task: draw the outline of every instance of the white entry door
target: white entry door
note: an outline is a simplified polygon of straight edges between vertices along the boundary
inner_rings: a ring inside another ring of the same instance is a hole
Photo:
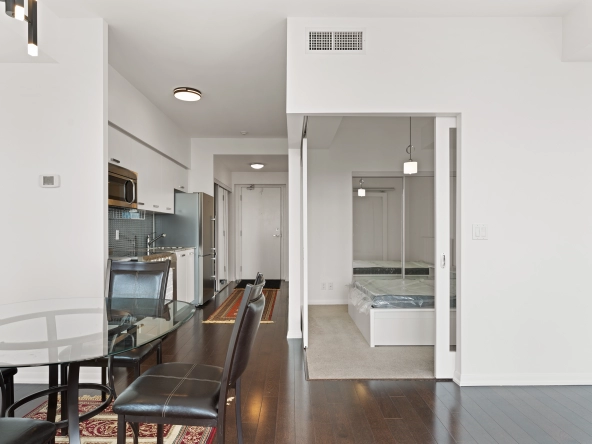
[[[264,186],[245,187],[241,187],[241,268],[240,276],[244,279],[255,279],[257,272],[261,272],[266,279],[281,279],[282,221],[281,217],[282,209],[282,187]]]

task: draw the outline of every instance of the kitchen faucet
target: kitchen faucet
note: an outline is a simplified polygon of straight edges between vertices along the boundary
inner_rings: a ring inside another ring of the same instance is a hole
[[[148,255],[150,251],[150,246],[159,239],[165,237],[166,237],[166,233],[162,233],[151,240],[150,237],[150,235],[147,236],[147,245]]]

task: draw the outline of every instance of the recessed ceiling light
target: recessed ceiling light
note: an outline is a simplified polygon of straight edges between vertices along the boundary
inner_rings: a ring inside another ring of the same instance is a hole
[[[245,136],[246,135],[249,133],[246,131],[240,131],[241,135]]]
[[[256,169],[258,170],[263,168],[265,165],[261,163],[252,163],[250,164],[251,168]]]
[[[201,99],[202,93],[198,90],[193,88],[185,87],[179,87],[174,89],[174,96],[178,99],[184,101],[197,101]]]

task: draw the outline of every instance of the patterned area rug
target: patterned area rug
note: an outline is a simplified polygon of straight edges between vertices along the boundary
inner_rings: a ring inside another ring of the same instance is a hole
[[[237,315],[241,300],[245,290],[243,289],[235,289],[231,294],[207,320],[203,321],[203,323],[234,323]],[[264,289],[263,293],[265,297],[265,305],[261,323],[273,323],[273,321],[271,320],[276,298],[280,290],[270,289]]]
[[[112,407],[110,406],[105,410],[93,418],[80,424],[82,444],[116,444],[117,424],[117,415],[112,412]],[[212,444],[215,436],[215,428],[202,427],[174,426],[164,425],[164,444]],[[156,443],[156,424],[141,424],[139,443]],[[97,408],[101,403],[100,396],[84,396],[80,398],[79,409],[81,414]],[[47,402],[45,402],[24,417],[29,418],[45,420],[47,412]],[[56,442],[62,444],[69,443],[69,438],[65,436],[59,436],[62,431],[58,431]],[[129,424],[127,430],[127,443],[133,443],[133,435]],[[57,415],[58,421],[60,416],[59,402]]]

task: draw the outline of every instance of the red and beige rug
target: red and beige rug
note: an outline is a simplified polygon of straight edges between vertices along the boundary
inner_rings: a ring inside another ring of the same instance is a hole
[[[210,317],[202,323],[234,323],[236,318],[244,291],[244,289],[235,289],[230,295]],[[265,305],[261,323],[274,323],[271,319],[275,303],[279,290],[275,289],[264,289],[263,293],[265,297]]]
[[[117,424],[117,415],[112,412],[111,405],[106,410],[93,418],[80,424],[82,444],[116,444]],[[210,444],[214,442],[215,428],[203,427],[173,426],[164,425],[164,444]],[[140,424],[139,444],[156,443],[156,424]],[[82,396],[79,403],[81,414],[97,408],[101,403],[100,396]],[[45,402],[24,417],[45,420],[47,412],[47,402]],[[69,443],[68,436],[59,436],[59,431],[55,442],[61,444]],[[127,431],[127,443],[133,443],[133,434],[128,424]],[[57,417],[59,418],[60,412],[58,403]]]

